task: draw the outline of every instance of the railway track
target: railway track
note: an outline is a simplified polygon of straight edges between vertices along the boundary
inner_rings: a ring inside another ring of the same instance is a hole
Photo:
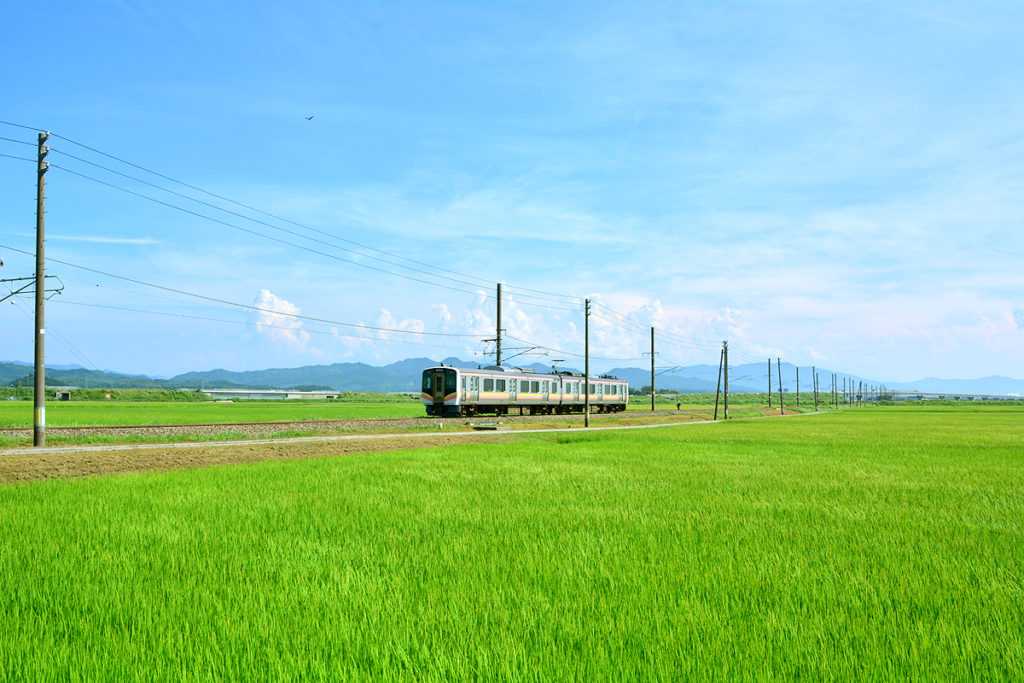
[[[229,435],[255,438],[284,433],[357,432],[409,431],[437,426],[441,429],[470,427],[475,424],[500,421],[505,424],[540,422],[583,422],[583,415],[545,416],[487,416],[447,418],[426,416],[402,418],[371,418],[330,420],[177,424],[53,426],[45,427],[48,435],[70,438],[96,436],[126,437],[131,436],[164,437]],[[0,436],[30,437],[34,431],[31,427],[0,429]],[[591,421],[627,415],[623,413],[591,414]],[[655,413],[643,413],[642,416],[679,414],[672,411],[662,411]]]

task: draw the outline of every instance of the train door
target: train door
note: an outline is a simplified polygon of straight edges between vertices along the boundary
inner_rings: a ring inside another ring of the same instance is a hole
[[[547,403],[549,400],[549,395],[551,382],[547,380],[541,381],[542,397],[544,402]]]
[[[470,400],[475,403],[479,400],[479,386],[480,378],[475,376],[470,378]]]
[[[517,389],[518,379],[509,379],[509,396],[510,402],[515,402],[517,399]]]
[[[445,378],[443,371],[438,371],[433,375],[432,382],[432,398],[435,404],[439,403],[443,404],[445,396],[444,389]]]

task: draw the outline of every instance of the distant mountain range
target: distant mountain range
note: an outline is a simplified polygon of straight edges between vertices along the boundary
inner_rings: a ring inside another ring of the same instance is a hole
[[[438,361],[426,358],[412,358],[380,367],[359,363],[344,363],[251,371],[230,371],[221,369],[186,373],[167,379],[87,369],[73,365],[50,365],[46,372],[47,385],[104,388],[194,389],[201,388],[318,389],[358,392],[415,392],[419,390],[421,373],[426,368],[438,365]],[[840,388],[844,378],[853,386],[877,387],[884,384],[889,390],[1004,395],[1024,394],[1024,380],[995,376],[969,380],[925,378],[915,382],[884,382],[838,373]],[[656,389],[693,393],[714,392],[718,378],[718,366],[696,365],[655,375]],[[768,385],[767,362],[730,366],[730,390],[734,393],[766,392]],[[32,386],[32,366],[29,362],[0,362],[0,385]],[[629,382],[631,387],[640,388],[651,384],[650,368],[616,368],[607,373]],[[784,362],[782,369],[784,391],[795,392],[797,367]],[[810,367],[800,367],[800,391],[809,393],[813,386]],[[820,390],[827,391],[831,385],[832,370],[818,368]],[[449,357],[440,362],[457,367],[478,367],[478,363]],[[550,372],[551,365],[536,363],[522,366],[540,372]],[[772,392],[778,391],[777,368],[772,366]],[[562,370],[580,370],[563,366]]]

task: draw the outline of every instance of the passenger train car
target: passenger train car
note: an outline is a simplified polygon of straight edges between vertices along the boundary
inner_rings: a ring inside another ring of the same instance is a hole
[[[521,414],[562,414],[574,412],[583,412],[586,400],[585,377],[582,373],[563,372],[539,373],[529,369],[493,365],[485,368],[469,369],[442,366],[425,369],[422,376],[422,399],[428,415],[445,416],[470,416],[483,413],[502,415],[516,409]],[[592,376],[590,383],[590,405],[599,412],[625,411],[628,401],[628,382],[609,376]]]

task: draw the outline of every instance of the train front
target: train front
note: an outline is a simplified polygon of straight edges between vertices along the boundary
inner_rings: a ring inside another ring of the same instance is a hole
[[[437,416],[458,416],[461,411],[459,403],[458,386],[459,374],[456,368],[442,366],[430,368],[423,371],[421,396],[428,415]]]

